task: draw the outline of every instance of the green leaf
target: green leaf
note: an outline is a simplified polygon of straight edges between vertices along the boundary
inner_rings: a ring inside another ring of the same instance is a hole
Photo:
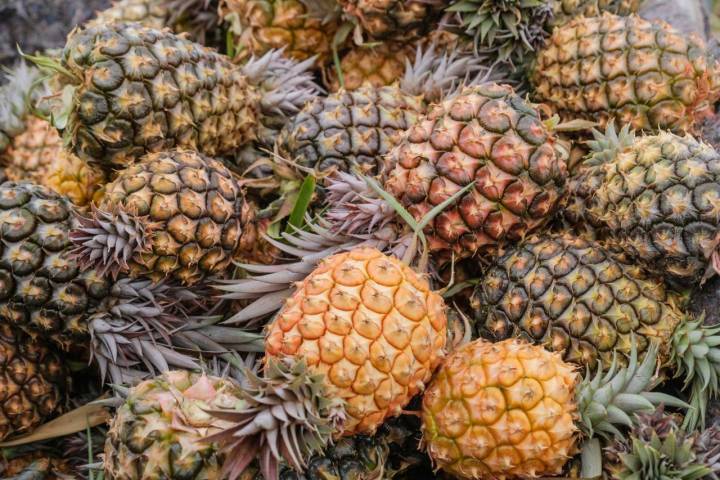
[[[285,233],[291,233],[298,229],[302,228],[304,221],[305,215],[311,202],[316,186],[316,180],[314,176],[308,175],[304,180],[301,186],[294,206],[290,214],[287,225],[285,229]]]
[[[596,437],[585,442],[582,448],[581,455],[581,477],[584,479],[591,479],[600,477],[602,474],[602,459],[600,442]]]
[[[234,41],[234,36],[232,30],[228,29],[225,36],[225,41],[226,53],[228,57],[233,58],[235,57],[236,49]]]
[[[432,220],[448,206],[457,200],[468,191],[475,186],[475,180],[458,191],[436,206],[422,218],[418,224],[418,228],[422,230],[426,227],[431,220]]]

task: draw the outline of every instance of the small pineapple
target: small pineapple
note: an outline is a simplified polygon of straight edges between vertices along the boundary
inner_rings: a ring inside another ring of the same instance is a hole
[[[84,268],[95,267],[116,277],[121,271],[133,277],[145,277],[157,282],[170,277],[189,286],[211,275],[222,276],[235,256],[254,247],[257,236],[252,205],[247,203],[237,181],[229,170],[219,162],[189,150],[172,150],[146,156],[139,162],[120,172],[114,181],[106,185],[97,209],[89,217],[80,219],[82,226],[70,235],[77,246],[76,251]]]
[[[40,82],[41,72],[36,68],[28,66],[25,62],[21,62],[7,72],[4,83],[0,88],[0,155],[10,146],[13,138],[26,130],[26,120],[28,119],[31,107],[36,107],[41,97],[49,93],[42,82]]]
[[[220,4],[220,14],[224,21],[230,24],[230,30],[235,37],[237,56],[243,58],[262,55],[273,49],[284,49],[284,53],[295,60],[304,60],[316,56],[316,65],[324,65],[330,56],[333,37],[339,25],[337,20],[319,10],[332,11],[332,7],[321,7],[323,2],[316,6],[317,0],[222,0]]]
[[[0,441],[12,436],[28,433],[63,410],[67,403],[70,379],[67,367],[58,351],[41,339],[32,337],[5,321],[0,321],[0,390]],[[3,479],[8,476],[3,472]]]
[[[539,53],[530,76],[537,100],[546,103],[562,117],[568,119],[583,118],[599,122],[603,126],[613,118],[638,130],[668,129],[678,132],[690,130],[699,118],[706,114],[720,95],[720,62],[711,58],[703,41],[695,36],[686,36],[662,21],[648,21],[636,16],[621,17],[607,13],[599,17],[579,18],[555,29],[547,45]]]
[[[44,184],[54,163],[59,156],[62,149],[62,141],[56,129],[45,120],[32,116],[25,119],[24,131],[13,138],[7,149],[0,154],[0,164],[4,165],[7,178],[12,181],[28,181],[40,184]]]
[[[361,32],[367,39],[377,41],[400,40],[407,41],[422,37],[428,32],[436,27],[442,13],[444,0],[338,0],[346,17],[355,23]]]
[[[410,128],[397,148],[391,151],[386,160],[392,167],[384,187],[419,221],[435,207],[473,182],[475,186],[431,220],[425,230],[431,251],[437,252],[436,264],[449,260],[451,252],[461,258],[494,251],[499,245],[516,242],[548,222],[559,205],[566,188],[567,168],[564,156],[553,131],[542,121],[539,111],[521,98],[508,85],[486,84],[467,88],[458,95],[434,106],[427,116]]]
[[[626,127],[617,135],[611,126],[605,134],[595,133],[595,140],[589,143],[592,150],[581,165],[570,191],[570,208],[564,216],[573,223],[588,222],[599,238],[622,251],[636,262],[657,274],[688,283],[699,283],[720,268],[720,258],[717,251],[720,238],[720,155],[710,146],[687,135],[683,137],[667,132],[636,138]]]
[[[32,57],[35,61],[56,72],[65,92],[66,104],[56,108],[56,126],[62,129],[72,152],[87,161],[98,163],[107,170],[126,167],[145,154],[177,147],[191,148],[209,156],[231,155],[257,138],[265,116],[277,117],[295,112],[319,90],[306,71],[310,63],[297,65],[281,82],[269,82],[278,55],[272,52],[241,67],[235,66],[226,58],[213,51],[174,34],[134,24],[112,23],[76,30],[70,34],[60,61]],[[269,91],[257,84],[252,84],[251,80],[273,87]],[[283,63],[281,71],[288,73]]]
[[[666,401],[679,404],[670,396],[653,393],[652,402],[644,395],[652,386],[655,358],[651,355],[640,365],[633,356],[627,369],[611,368],[607,374],[580,379],[573,366],[563,361],[558,354],[516,339],[493,343],[481,339],[462,346],[448,356],[424,395],[422,413],[424,442],[431,457],[438,467],[460,478],[529,478],[560,474],[571,456],[575,454],[583,443],[593,437],[610,437],[618,434],[618,426],[628,425],[624,419],[638,411],[652,411],[660,396]],[[601,460],[588,450],[583,457],[583,468],[601,469]]]
[[[103,187],[106,182],[106,176],[103,171],[76,156],[65,151],[61,151],[55,161],[51,163],[46,176],[41,183],[57,193],[66,197],[75,205],[79,207],[89,206],[91,202],[97,203],[103,195]]]
[[[553,0],[553,15],[549,25],[553,27],[564,25],[576,17],[597,17],[607,12],[621,16],[628,16],[637,12],[641,2],[640,0]]]
[[[376,46],[353,47],[340,60],[340,69],[342,73],[342,84],[335,68],[328,68],[329,86],[330,91],[337,92],[341,87],[348,91],[356,90],[365,85],[377,88],[390,85],[401,80],[406,70],[406,63],[413,58],[413,50],[408,44],[384,42]]]
[[[693,409],[686,417],[687,424],[703,423],[707,399],[716,396],[720,386],[720,365],[715,346],[720,342],[718,326],[704,326],[702,318],[694,319],[679,310],[680,296],[666,290],[662,279],[648,274],[637,266],[623,263],[599,243],[578,238],[566,233],[547,236],[532,235],[522,243],[509,249],[489,265],[473,296],[474,317],[483,335],[496,341],[517,337],[524,338],[560,354],[566,362],[596,368],[600,365],[607,367],[618,355],[621,362],[636,350],[642,358],[653,345],[659,345],[662,363],[671,365],[689,389]]]

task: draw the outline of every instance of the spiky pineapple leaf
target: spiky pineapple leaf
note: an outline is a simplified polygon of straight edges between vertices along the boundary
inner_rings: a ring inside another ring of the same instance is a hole
[[[288,233],[292,233],[297,229],[301,229],[303,225],[305,216],[311,202],[316,186],[316,178],[312,175],[305,176],[305,178],[300,188],[293,208],[290,214],[285,231]]]

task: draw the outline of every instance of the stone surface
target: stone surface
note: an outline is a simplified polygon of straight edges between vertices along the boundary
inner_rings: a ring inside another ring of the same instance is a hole
[[[47,49],[62,48],[65,42],[66,35],[77,25],[82,23],[94,15],[96,11],[110,6],[110,0],[0,0],[0,64],[10,65],[16,61],[19,57],[17,45],[26,53],[33,53]]]

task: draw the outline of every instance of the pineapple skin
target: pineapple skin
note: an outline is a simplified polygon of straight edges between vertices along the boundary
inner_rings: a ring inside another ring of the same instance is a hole
[[[582,118],[597,121],[603,126],[612,118],[637,130],[653,130],[666,129],[678,132],[690,130],[698,118],[704,116],[720,95],[720,62],[711,60],[704,42],[696,36],[685,36],[662,21],[650,22],[636,16],[622,17],[606,13],[600,17],[578,18],[563,26],[556,28],[546,47],[540,51],[530,74],[536,99],[547,104],[564,119]]]
[[[62,55],[62,65],[82,82],[76,88],[66,129],[73,152],[82,158],[100,164],[109,169],[126,167],[146,153],[181,147],[189,148],[210,156],[218,156],[232,153],[255,138],[258,111],[259,93],[249,85],[242,72],[227,59],[211,50],[166,31],[160,31],[133,24],[105,24],[73,32],[69,37]]]
[[[70,384],[70,376],[62,357],[58,351],[41,339],[31,337],[19,329],[2,320],[0,324],[0,407],[0,440],[17,435],[29,433],[61,411],[67,403]]]
[[[717,205],[720,200],[720,156],[712,147],[689,136],[682,137],[668,132],[661,132],[656,135],[640,137],[632,145],[621,150],[610,161],[587,165],[573,184],[570,201],[571,207],[564,216],[574,222],[589,222],[598,236],[627,254],[631,259],[656,274],[689,284],[698,284],[711,272],[720,233],[720,212]],[[592,157],[586,163],[592,163]]]
[[[237,55],[242,59],[251,55],[260,56],[272,49],[285,48],[284,53],[290,57],[301,61],[317,55],[316,65],[324,65],[331,54],[331,42],[338,27],[337,23],[331,20],[326,22],[314,16],[303,0],[223,0],[220,5],[221,16],[238,30],[236,42],[242,45]]]
[[[5,172],[7,179],[15,182],[24,181],[29,181],[34,183],[43,184],[47,178],[48,173],[61,151],[62,147],[62,140],[55,128],[46,121],[29,115],[25,121],[25,128],[23,132],[13,138],[7,150],[0,154],[0,161],[5,167]]]
[[[351,48],[341,59],[340,66],[343,76],[345,90],[356,90],[362,86],[367,85],[377,88],[391,85],[400,80],[405,72],[405,61],[412,58],[413,50],[409,45],[390,43],[383,43],[378,46],[370,48],[364,47]],[[328,68],[329,90],[336,93],[341,87],[335,68]]]
[[[449,206],[429,223],[425,230],[431,250],[441,262],[448,259],[452,253],[461,258],[494,251],[500,245],[517,241],[546,224],[558,207],[566,189],[567,166],[557,150],[554,134],[544,125],[537,110],[518,96],[506,85],[490,84],[466,88],[461,94],[434,106],[426,116],[410,129],[397,148],[388,155],[388,163],[393,166],[385,186],[417,220],[474,180],[475,186],[459,198],[455,205]]]
[[[570,456],[577,451],[578,429],[573,420],[577,410],[574,390],[579,378],[573,367],[564,362],[559,355],[516,339],[495,343],[479,340],[463,345],[448,356],[424,396],[422,410],[424,442],[437,467],[460,478],[523,478],[559,474]]]
[[[94,270],[82,272],[76,260],[70,252],[71,244],[69,234],[75,225],[71,203],[45,187],[26,183],[20,184],[6,182],[0,186],[0,238],[2,242],[2,255],[8,261],[0,266],[1,285],[0,292],[0,320],[25,330],[32,336],[42,338],[67,348],[87,335],[87,313],[109,295],[111,285]]]
[[[223,455],[218,451],[215,444],[201,441],[207,436],[218,432],[223,424],[204,410],[212,409],[231,408],[240,401],[239,387],[229,380],[185,371],[169,371],[158,377],[143,382],[131,389],[126,401],[117,411],[111,423],[105,445],[104,477],[110,480],[136,480],[148,478],[214,480],[225,478],[222,474]],[[176,428],[179,424],[184,428]]]
[[[434,28],[437,21],[442,12],[444,2],[440,0],[338,0],[346,15],[355,20],[369,39],[384,41],[395,39],[406,41],[421,37]]]
[[[346,253],[337,254],[327,259],[304,280],[268,328],[266,340],[266,356],[271,357],[289,357],[304,360],[310,368],[325,375],[329,395],[345,400],[347,415],[340,434],[346,436],[362,433],[373,433],[386,418],[397,415],[413,396],[422,391],[444,355],[447,323],[442,297],[430,290],[427,281],[398,260],[371,248],[358,248]]]
[[[494,341],[521,337],[560,354],[565,361],[593,369],[601,362],[604,367],[629,357],[634,342],[639,357],[643,356],[652,341],[662,345],[661,354],[667,358],[670,341],[676,328],[683,320],[684,316],[677,306],[680,298],[665,289],[662,279],[648,275],[639,267],[621,262],[599,243],[578,238],[569,233],[549,236],[532,236],[522,244],[510,249],[489,266],[483,279],[476,288],[472,300],[474,316],[481,334]]]
[[[313,99],[303,109],[281,132],[278,141],[281,154],[286,158],[294,159],[301,166],[312,168],[319,172],[327,172],[334,168],[349,172],[353,166],[368,174],[373,175],[382,174],[386,169],[384,157],[399,142],[402,134],[418,120],[425,108],[422,98],[404,93],[396,85],[377,88],[365,86],[353,91],[341,91]]]
[[[119,173],[117,179],[105,186],[99,209],[109,212],[123,211],[140,218],[146,217],[145,223],[152,226],[149,251],[135,254],[128,262],[127,271],[131,277],[145,276],[157,282],[165,278],[173,278],[185,284],[193,284],[210,275],[222,275],[239,253],[255,247],[257,235],[254,223],[254,212],[251,205],[245,201],[244,195],[232,173],[220,162],[191,151],[175,150],[146,156],[138,163]]]
[[[549,24],[553,27],[564,25],[573,19],[579,17],[594,17],[599,16],[606,12],[621,16],[627,16],[637,12],[641,2],[638,0],[554,0],[553,5],[553,17]]]

